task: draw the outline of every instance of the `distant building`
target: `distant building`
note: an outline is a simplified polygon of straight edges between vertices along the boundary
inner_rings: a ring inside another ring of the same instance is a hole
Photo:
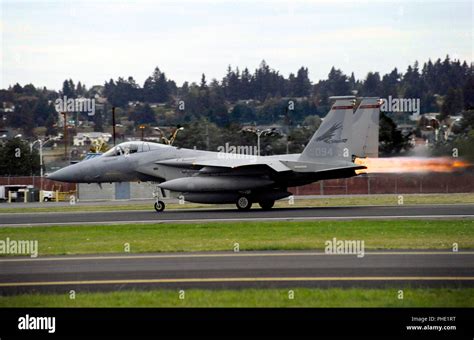
[[[89,145],[95,142],[95,141],[102,140],[106,142],[108,142],[112,137],[113,136],[109,133],[101,132],[89,132],[85,133],[78,133],[74,136],[73,143],[74,146],[80,146]]]
[[[8,114],[14,112],[15,110],[15,106],[12,104],[14,103],[6,102],[2,102],[0,106],[0,118],[4,124],[6,122]]]
[[[4,113],[13,112],[14,112],[15,108],[14,104],[10,102],[2,102],[2,106],[0,108],[0,112]]]

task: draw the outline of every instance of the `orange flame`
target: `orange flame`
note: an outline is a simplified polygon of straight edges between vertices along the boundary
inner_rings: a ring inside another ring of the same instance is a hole
[[[411,173],[434,172],[444,172],[444,173],[464,170],[472,164],[458,159],[454,159],[447,157],[430,158],[412,157],[395,157],[393,158],[356,158],[354,162],[356,164],[367,166],[367,169],[359,170],[356,171],[357,174],[366,173]]]

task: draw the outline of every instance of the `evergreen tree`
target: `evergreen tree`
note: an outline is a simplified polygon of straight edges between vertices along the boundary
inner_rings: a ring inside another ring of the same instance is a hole
[[[63,82],[62,93],[63,96],[67,96],[69,98],[76,98],[75,88],[74,83],[71,78],[70,80],[66,80]]]
[[[362,86],[361,93],[361,95],[366,96],[378,96],[381,89],[381,83],[380,76],[378,72],[369,72]]]
[[[380,117],[379,140],[379,151],[381,155],[387,155],[398,154],[403,151],[408,151],[411,147],[410,140],[410,136],[404,136],[397,126],[394,121],[385,114],[381,112]]]
[[[304,97],[309,96],[311,88],[311,83],[309,79],[308,72],[308,68],[301,67],[298,71],[297,74],[296,78],[294,79],[293,94],[294,95],[298,97]]]
[[[14,138],[7,141],[4,145],[0,144],[0,176],[22,176],[39,175],[40,165],[38,151],[34,148],[31,152],[28,143],[17,138]]]
[[[454,115],[461,112],[464,107],[462,89],[449,88],[447,94],[444,98],[441,108],[440,120],[445,119],[448,115]]]
[[[463,93],[464,99],[463,97],[464,104],[464,108],[467,110],[473,110],[474,108],[474,74],[470,73],[463,88]]]

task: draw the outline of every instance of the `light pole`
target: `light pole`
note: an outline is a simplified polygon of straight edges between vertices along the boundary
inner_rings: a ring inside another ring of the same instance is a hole
[[[169,144],[172,145],[177,136],[178,132],[184,130],[184,127],[178,126],[173,133],[169,141]]]
[[[161,137],[161,141],[163,141],[167,144],[169,145],[169,141],[165,136],[164,132],[158,127],[154,127],[154,130],[160,133]]]
[[[66,162],[68,158],[67,153],[68,134],[67,132],[67,112],[60,113],[64,115],[64,132],[63,136],[64,142],[64,158]]]
[[[40,147],[39,147],[40,165],[40,177],[43,177],[43,159],[42,155],[43,141],[40,139],[39,139],[31,143],[30,144],[30,153],[32,153],[33,147],[38,141]]]
[[[260,138],[263,133],[263,135],[273,132],[273,129],[262,129],[264,130],[257,129],[255,130],[251,129],[247,129],[243,131],[255,133],[257,136],[257,156],[260,156]]]
[[[139,128],[141,131],[141,141],[145,140],[144,139],[144,135],[145,125],[144,126],[143,124],[139,126]]]
[[[40,165],[40,177],[43,177],[43,146],[50,141],[54,140],[53,139],[49,139],[45,141],[39,139],[31,143],[30,144],[30,152],[32,152],[33,148],[36,143],[39,143],[39,147]]]
[[[184,129],[184,127],[178,125],[178,127],[174,130],[169,139],[165,137],[164,132],[158,127],[154,127],[154,130],[160,133],[161,135],[161,140],[163,140],[166,144],[171,145],[172,145],[179,131],[183,131]]]
[[[112,109],[112,122],[113,142],[114,147],[116,144],[116,130],[115,113],[115,106],[113,106]]]
[[[46,140],[48,141],[44,142],[40,139],[38,139],[30,144],[30,153],[32,153],[33,148],[34,144],[38,142],[39,144],[39,148],[40,166],[40,190],[42,190],[43,186],[43,177],[44,173],[43,172],[43,145],[49,141],[51,140]]]

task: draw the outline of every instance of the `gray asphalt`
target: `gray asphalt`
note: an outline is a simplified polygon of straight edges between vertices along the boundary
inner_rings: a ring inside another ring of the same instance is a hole
[[[249,211],[237,211],[237,209],[191,209],[169,210],[157,214],[154,210],[146,211],[126,211],[92,212],[24,213],[14,213],[0,214],[0,226],[33,226],[79,224],[101,224],[134,223],[200,222],[224,221],[240,221],[244,220],[263,221],[281,220],[285,221],[302,220],[343,219],[363,219],[370,218],[389,219],[412,218],[474,218],[474,204],[458,205],[450,204],[448,205],[411,205],[389,206],[360,206],[305,208],[281,208],[264,211],[260,209],[253,209]]]
[[[366,252],[364,257],[359,258],[355,255],[331,255],[313,251],[271,251],[273,252],[207,253],[185,253],[126,255],[99,255],[28,258],[0,258],[0,294],[5,295],[29,292],[69,292],[72,288],[77,292],[134,289],[166,288],[173,289],[200,288],[212,289],[258,287],[417,287],[474,287],[474,251],[457,253],[440,251],[388,251]]]

